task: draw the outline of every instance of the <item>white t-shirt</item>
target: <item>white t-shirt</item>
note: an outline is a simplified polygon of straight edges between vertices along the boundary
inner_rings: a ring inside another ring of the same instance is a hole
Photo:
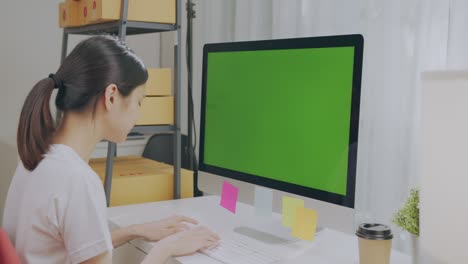
[[[39,164],[36,169],[30,172],[24,168],[20,161],[8,191],[3,222],[4,228],[9,235],[23,263],[36,264],[50,264],[79,263],[113,249],[111,237],[107,221],[107,210],[103,186],[98,176],[80,156],[71,148],[65,145],[51,145],[49,152]]]

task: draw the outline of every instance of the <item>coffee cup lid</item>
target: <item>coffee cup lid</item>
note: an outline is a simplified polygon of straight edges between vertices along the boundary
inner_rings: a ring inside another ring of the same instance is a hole
[[[372,223],[364,223],[359,226],[357,232],[356,230],[356,235],[359,237],[366,239],[375,240],[388,240],[393,238],[393,235],[391,229],[387,226],[382,224]]]

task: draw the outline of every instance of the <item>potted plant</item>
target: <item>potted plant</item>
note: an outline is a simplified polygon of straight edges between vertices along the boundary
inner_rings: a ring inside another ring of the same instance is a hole
[[[415,188],[410,190],[410,193],[401,209],[395,214],[392,220],[393,223],[402,228],[409,233],[412,240],[412,253],[413,263],[418,263],[418,248],[419,226],[419,190]]]

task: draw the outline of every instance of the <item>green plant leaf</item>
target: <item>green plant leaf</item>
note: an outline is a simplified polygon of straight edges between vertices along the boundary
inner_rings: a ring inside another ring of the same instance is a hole
[[[406,200],[403,206],[393,217],[392,222],[401,227],[405,230],[414,235],[419,236],[419,189],[411,189],[409,197]]]

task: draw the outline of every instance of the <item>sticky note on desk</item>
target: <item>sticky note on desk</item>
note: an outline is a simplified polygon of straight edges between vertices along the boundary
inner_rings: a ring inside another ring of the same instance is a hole
[[[271,217],[272,212],[273,196],[273,191],[270,189],[264,188],[259,186],[255,186],[255,211],[257,216],[266,217]]]
[[[296,210],[296,214],[294,223],[292,229],[292,236],[305,240],[309,241],[313,241],[315,236],[318,216],[316,211],[311,209],[302,207],[298,207]]]
[[[296,209],[299,207],[304,207],[304,200],[286,196],[283,196],[282,218],[282,222],[284,226],[288,227],[292,227],[294,223],[296,215]]]
[[[226,181],[223,182],[221,197],[221,200],[220,205],[235,214],[236,212],[236,208],[238,196],[238,188],[231,184]]]

